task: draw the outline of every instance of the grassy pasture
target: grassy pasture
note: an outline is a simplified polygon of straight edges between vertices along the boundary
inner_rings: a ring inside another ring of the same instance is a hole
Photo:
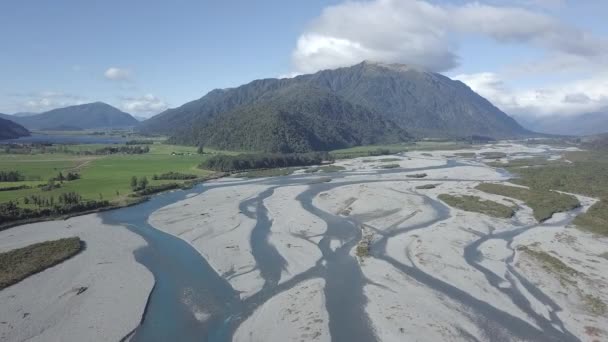
[[[11,182],[10,186],[25,184],[34,188],[11,191],[0,191],[0,203],[23,198],[34,194],[44,196],[57,196],[61,193],[75,191],[84,197],[82,198],[95,200],[102,199],[119,202],[125,199],[127,194],[131,193],[130,180],[132,176],[147,177],[151,185],[157,185],[177,182],[173,180],[152,180],[153,174],[160,174],[173,171],[201,176],[210,175],[211,171],[201,170],[196,166],[209,154],[197,155],[195,147],[165,145],[156,144],[150,146],[151,150],[148,154],[132,155],[126,155],[82,156],[70,154],[1,155],[0,160],[0,170],[18,170],[30,180],[23,182]],[[43,192],[34,186],[45,182],[50,178],[56,176],[59,171],[65,173],[72,170],[81,173],[81,179],[64,183],[60,188]],[[10,183],[1,183],[0,187],[8,187]],[[173,152],[177,153],[182,155],[172,155]]]

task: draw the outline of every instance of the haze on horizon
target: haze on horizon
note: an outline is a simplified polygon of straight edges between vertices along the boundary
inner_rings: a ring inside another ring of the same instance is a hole
[[[603,15],[608,12],[608,3],[588,0],[433,1],[395,0],[351,1],[311,1],[295,4],[273,0],[251,3],[210,4],[193,1],[182,2],[179,6],[138,1],[106,1],[98,4],[69,0],[37,3],[11,1],[0,4],[0,12],[12,14],[0,21],[2,44],[8,50],[1,56],[0,71],[7,81],[0,88],[0,113],[39,112],[59,107],[96,101],[106,102],[134,115],[148,117],[202,96],[212,89],[237,86],[257,78],[284,77],[355,64],[365,59],[418,66],[462,81],[510,115],[539,116],[561,114],[570,115],[602,110],[608,106],[608,26]]]

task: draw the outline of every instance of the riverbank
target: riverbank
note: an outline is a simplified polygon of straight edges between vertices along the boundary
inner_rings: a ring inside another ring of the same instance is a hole
[[[86,248],[74,257],[34,275],[0,291],[0,323],[0,340],[13,341],[118,341],[138,326],[143,315],[149,294],[154,284],[154,278],[149,271],[135,260],[133,253],[136,249],[145,246],[145,240],[123,227],[103,224],[97,215],[91,214],[62,221],[53,221],[29,224],[0,232],[0,253],[44,241],[77,236],[86,244]]]

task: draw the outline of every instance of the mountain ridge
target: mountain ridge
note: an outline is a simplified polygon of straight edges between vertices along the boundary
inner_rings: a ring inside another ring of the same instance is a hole
[[[48,129],[52,130],[58,127],[73,127],[82,129],[121,128],[132,127],[137,125],[138,121],[129,114],[122,111],[108,104],[101,102],[90,103],[58,108],[34,115],[22,116],[2,115],[1,117],[15,122],[29,129],[40,130]]]
[[[0,118],[0,140],[8,139],[12,139],[30,135],[28,130],[22,126],[10,120]],[[5,114],[0,114],[3,115]]]
[[[212,121],[217,122],[222,116],[233,112],[241,107],[257,106],[282,92],[283,96],[298,86],[329,93],[335,96],[336,101],[347,102],[372,113],[385,122],[392,122],[405,131],[419,137],[445,137],[456,138],[477,135],[501,138],[532,135],[512,118],[501,111],[460,81],[454,81],[445,76],[407,65],[377,63],[366,61],[354,66],[322,71],[312,74],[280,79],[271,78],[255,80],[238,87],[223,89],[214,89],[202,97],[176,108],[169,109],[141,123],[139,128],[142,133],[155,133],[168,134],[173,136],[190,135],[186,140],[193,142],[192,135],[197,135],[201,143],[207,139],[194,131],[197,127],[208,126]],[[235,120],[234,114],[230,114],[231,120]]]
[[[516,116],[517,120],[521,122],[523,126],[531,130],[537,131],[542,133],[563,135],[578,136],[583,136],[594,135],[604,133],[608,133],[608,108],[604,108],[599,111],[574,115],[555,115],[543,117],[530,117],[522,115]]]

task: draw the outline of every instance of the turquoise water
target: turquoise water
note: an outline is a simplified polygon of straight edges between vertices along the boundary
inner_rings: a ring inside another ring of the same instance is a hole
[[[320,193],[343,185],[382,182],[382,180],[363,180],[348,182],[314,183],[315,175],[294,175],[246,182],[266,184],[269,188],[254,197],[239,203],[241,213],[257,221],[250,237],[252,253],[264,282],[262,290],[248,298],[241,300],[238,293],[209,264],[191,245],[176,237],[158,230],[148,224],[148,218],[155,210],[213,188],[233,186],[240,183],[206,183],[186,191],[177,191],[161,194],[142,204],[99,214],[105,223],[125,226],[145,239],[148,245],[135,251],[135,258],[153,273],[156,283],[148,302],[141,324],[128,338],[133,341],[202,341],[221,342],[230,341],[239,324],[270,298],[295,286],[306,279],[323,278],[330,333],[333,341],[369,342],[377,340],[365,311],[366,299],[362,289],[370,282],[363,275],[357,261],[349,253],[362,236],[358,217],[345,217],[331,214],[312,206],[312,200]],[[444,204],[422,195],[423,199],[435,212],[435,217],[427,222],[381,233],[382,238],[371,246],[372,256],[387,262],[412,279],[462,305],[484,333],[497,339],[514,337],[535,341],[576,340],[571,334],[554,329],[562,323],[553,314],[550,320],[534,317],[541,329],[477,299],[474,295],[451,285],[417,268],[399,263],[384,252],[387,239],[401,233],[425,228],[450,217],[450,212]],[[272,195],[278,187],[307,184],[309,188],[296,197],[304,209],[323,220],[329,227],[318,244],[323,257],[313,267],[278,285],[285,261],[268,239],[272,222],[263,201]],[[480,267],[477,247],[486,237],[482,237],[465,249],[465,259],[472,267]],[[521,293],[515,288],[508,295],[516,305],[527,313],[529,303],[521,300]],[[406,170],[419,171],[460,166],[459,162],[451,161],[445,166]],[[332,250],[328,244],[333,238],[342,241],[341,247]],[[542,292],[522,279],[529,292],[535,292],[542,298]],[[330,174],[334,180],[345,177],[348,172]],[[382,174],[403,172],[405,170],[380,170]],[[499,287],[492,281],[493,274],[485,272],[492,286]],[[417,182],[408,177],[396,181]],[[513,237],[498,235],[494,238],[510,239]],[[542,301],[549,305],[554,303]]]

